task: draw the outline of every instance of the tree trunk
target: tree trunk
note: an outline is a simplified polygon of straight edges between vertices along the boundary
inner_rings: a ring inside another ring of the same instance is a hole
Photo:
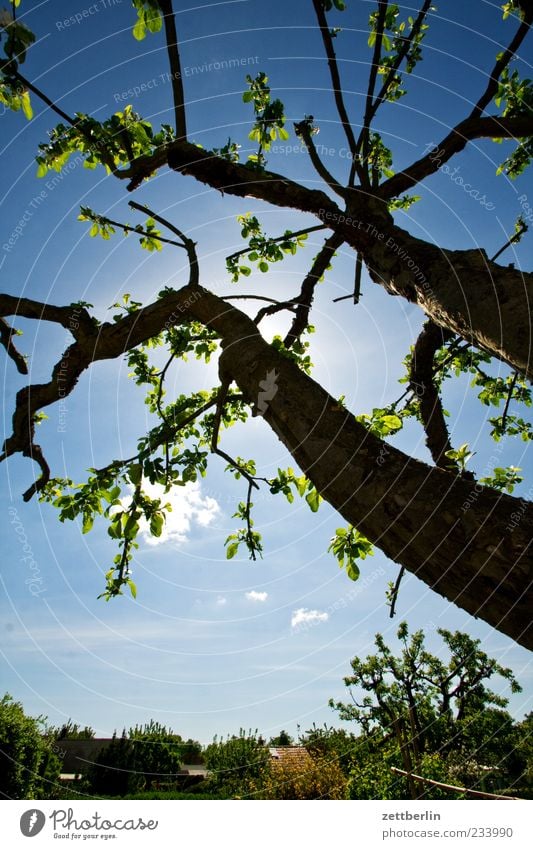
[[[533,629],[531,620],[532,578],[530,546],[533,533],[533,505],[485,487],[459,475],[417,461],[373,435],[318,384],[262,339],[252,322],[226,304],[224,319],[226,330],[220,364],[224,376],[233,378],[251,403],[260,403],[263,381],[276,388],[260,412],[320,493],[336,510],[381,549],[386,556],[400,564],[446,598],[529,648],[533,648]],[[196,302],[191,309],[198,318],[215,327],[221,317],[214,319],[210,294]]]

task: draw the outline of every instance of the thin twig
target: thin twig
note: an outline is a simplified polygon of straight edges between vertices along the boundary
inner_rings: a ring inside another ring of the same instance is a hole
[[[296,238],[305,235],[325,229],[328,225],[322,224],[304,228],[297,231],[285,233],[277,237],[271,238],[268,240],[275,243]],[[230,261],[250,252],[255,249],[247,247],[232,254],[226,257],[226,262]]]
[[[21,83],[23,86],[32,92],[38,97],[60,117],[70,125],[78,127],[78,121],[66,113],[43,92],[36,86],[28,80],[17,70],[10,74]]]
[[[391,592],[390,599],[390,613],[389,615],[391,619],[394,617],[395,613],[396,604],[398,597],[400,587],[405,571],[405,566],[402,566],[397,577],[395,584]]]
[[[159,375],[159,383],[156,401],[157,409],[161,418],[167,427],[172,427],[168,420],[166,418],[161,407],[161,402],[164,389],[164,382],[166,374],[176,355],[173,352]],[[168,447],[168,442],[166,444]]]
[[[181,239],[187,252],[190,266],[190,274],[189,285],[193,286],[197,286],[199,281],[199,267],[198,258],[196,250],[196,243],[188,237],[176,226],[159,214],[156,213],[147,206],[133,201],[129,201],[129,206],[148,215],[168,229]]]
[[[330,173],[320,158],[311,135],[309,124],[305,120],[294,124],[296,135],[300,137],[303,141],[312,163],[315,169],[319,175],[329,187],[345,200],[347,197],[347,191]]]
[[[281,302],[278,300],[263,296],[256,295],[252,294],[244,294],[242,295],[235,295],[221,296],[221,300],[227,301],[236,300],[257,300],[264,301],[268,303],[276,305],[285,306],[292,302]]]
[[[360,253],[357,253],[356,263],[355,268],[354,289],[353,294],[353,302],[355,305],[359,303],[361,292],[362,264],[362,257]]]
[[[289,330],[284,340],[284,345],[289,348],[299,339],[309,323],[309,316],[313,301],[316,286],[327,270],[336,251],[343,243],[343,237],[334,232],[326,241],[315,258],[310,270],[303,281],[299,297],[295,302],[296,314]]]
[[[185,249],[187,246],[181,242],[165,238],[159,235],[156,235],[140,228],[138,228],[110,219],[105,216],[99,216],[99,218],[112,226],[117,227],[127,233],[129,232],[138,234],[139,235],[158,240],[158,241]]]
[[[518,378],[518,374],[519,373],[515,372],[512,379],[511,383],[509,387],[508,393],[504,409],[502,416],[501,424],[501,428],[502,432],[505,432],[505,428],[509,407],[512,398],[513,392]]]
[[[528,225],[524,222],[521,226],[519,230],[511,237],[508,240],[497,252],[491,259],[490,261],[493,262],[506,250],[514,243],[520,240],[523,234],[528,231]]]

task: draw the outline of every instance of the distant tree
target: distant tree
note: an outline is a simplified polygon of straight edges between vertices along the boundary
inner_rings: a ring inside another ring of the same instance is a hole
[[[351,703],[329,701],[342,719],[355,721],[363,731],[358,764],[388,757],[393,765],[415,772],[423,769],[424,760],[439,772],[439,760],[425,757],[438,755],[457,783],[478,784],[486,773],[486,766],[492,766],[499,779],[516,780],[520,762],[513,753],[517,741],[512,717],[503,710],[509,700],[486,687],[486,681],[496,674],[508,682],[513,693],[521,689],[511,670],[503,667],[479,649],[480,641],[459,632],[452,633],[444,629],[437,630],[450,654],[447,663],[425,649],[423,631],[418,631],[409,639],[407,624],[403,621],[398,630],[398,637],[403,647],[398,657],[394,655],[379,633],[375,637],[377,653],[362,659],[355,657],[351,662],[353,674],[343,680],[348,688],[356,687]],[[409,794],[419,796],[419,789],[411,782]],[[375,768],[371,764],[369,773],[370,779]],[[357,690],[369,693],[361,698]],[[355,771],[364,772],[365,767],[358,766]]]
[[[342,729],[330,727],[326,723],[321,728],[313,724],[312,728],[299,735],[299,743],[304,746],[313,757],[322,757],[338,764],[345,774],[350,773],[357,751],[357,738],[354,734]]]
[[[260,781],[269,765],[270,759],[269,749],[264,744],[257,731],[246,733],[244,729],[240,729],[239,735],[228,736],[226,740],[219,740],[215,737],[213,743],[207,746],[205,753],[205,762],[210,774],[209,780],[215,790],[232,795],[246,794],[252,781],[256,782]]]
[[[130,729],[128,735],[124,729],[120,738],[114,733],[111,743],[102,749],[89,773],[89,782],[93,792],[104,795],[115,796],[124,796],[140,790],[150,790],[155,784],[171,782],[175,779],[181,765],[181,737],[157,722],[152,720],[147,724]]]
[[[290,746],[294,745],[294,741],[292,737],[285,730],[281,730],[277,736],[271,738],[268,745],[272,747],[280,746],[281,747],[286,746]]]
[[[75,723],[69,718],[66,723],[56,728],[52,727],[49,729],[49,733],[53,734],[57,740],[71,739],[93,739],[95,735],[94,729],[88,726],[80,727],[78,723]]]
[[[88,772],[88,781],[91,791],[97,795],[117,797],[125,796],[141,788],[138,774],[135,770],[134,753],[134,748],[124,729],[120,738],[114,733],[110,744],[103,748],[97,756],[93,765]]]
[[[522,795],[527,795],[528,798],[533,798],[533,712],[529,712],[522,722],[518,724],[517,729],[518,742],[517,743],[517,751],[523,763],[523,770],[519,787]]]
[[[185,764],[191,764],[191,765],[204,763],[204,758],[203,747],[199,742],[189,738],[188,740],[181,743],[180,745],[182,762]]]
[[[0,797],[12,799],[34,798],[44,795],[53,795],[51,789],[59,777],[60,769],[60,762],[53,752],[49,741],[44,735],[44,717],[33,718],[25,714],[22,704],[14,701],[10,694],[5,694],[0,702]]]
[[[182,738],[156,721],[152,720],[147,724],[130,729],[129,738],[133,745],[134,759],[134,769],[138,774],[144,789],[149,790],[157,783],[166,783],[174,781],[179,770],[183,757]]]

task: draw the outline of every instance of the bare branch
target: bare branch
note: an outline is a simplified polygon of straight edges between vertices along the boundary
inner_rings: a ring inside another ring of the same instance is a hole
[[[55,112],[60,117],[65,121],[72,126],[77,126],[77,121],[65,112],[43,92],[21,74],[19,70],[17,70],[12,72],[12,76],[16,79],[26,88],[33,93]]]
[[[190,274],[189,285],[194,286],[198,285],[199,277],[199,269],[198,258],[196,250],[196,243],[188,237],[176,226],[160,215],[152,211],[148,206],[130,200],[128,205],[132,208],[147,214],[155,220],[177,235],[181,240],[183,244],[181,246],[185,248],[187,252],[190,266]]]
[[[519,228],[507,241],[497,252],[491,259],[492,263],[505,251],[513,244],[521,239],[522,235],[524,235],[528,230],[528,225],[524,221]]]
[[[357,146],[355,138],[344,102],[342,87],[332,38],[324,10],[321,0],[313,0],[313,4],[318,22],[328,62],[335,101],[338,113],[345,132],[349,147],[352,157],[355,157],[357,152]]]
[[[296,135],[302,138],[312,163],[315,169],[319,175],[329,187],[345,200],[348,194],[347,190],[333,177],[323,163],[319,156],[312,138],[311,131],[308,122],[305,120],[294,124]]]
[[[367,163],[369,142],[369,130],[372,117],[373,98],[376,80],[381,57],[381,52],[386,13],[388,4],[388,0],[378,0],[378,16],[376,24],[376,36],[374,46],[373,57],[370,70],[363,125],[357,144],[357,158],[361,153],[362,163],[362,185],[369,187],[370,185]],[[357,161],[355,156],[352,166],[352,173],[356,161]]]
[[[533,136],[533,116],[523,115],[514,117],[489,116],[480,118],[468,118],[456,126],[433,150],[404,170],[382,183],[378,190],[378,194],[383,198],[389,198],[397,196],[408,190],[428,176],[438,171],[443,164],[466,147],[468,142],[477,138],[506,138],[515,139]]]
[[[173,95],[177,139],[187,140],[186,116],[185,103],[179,50],[179,46],[172,0],[158,0],[163,16]]]
[[[505,405],[502,416],[501,423],[501,431],[505,434],[505,430],[510,403],[512,398],[514,389],[518,378],[518,373],[514,372],[508,391]]]
[[[412,357],[410,372],[410,385],[414,390],[419,402],[420,415],[426,435],[426,444],[436,465],[442,468],[458,467],[456,463],[445,456],[446,452],[452,450],[438,389],[434,381],[434,356],[438,349],[453,337],[453,334],[429,320],[425,324],[415,344]]]
[[[24,375],[28,374],[28,368],[25,358],[19,352],[13,343],[13,336],[17,335],[16,331],[2,318],[0,318],[0,342],[6,350],[8,355],[14,362],[19,373]]]
[[[26,298],[21,298],[5,294],[0,294],[0,316],[12,315],[40,321],[47,321],[59,324],[71,332],[72,336],[77,339],[80,334],[85,334],[94,330],[95,325],[93,320],[85,308],[74,303],[69,306],[58,306],[47,304]]]
[[[533,19],[533,7],[530,3],[528,8],[524,9],[524,17],[514,37],[506,50],[499,55],[493,68],[490,75],[488,84],[484,92],[476,104],[471,113],[470,117],[477,117],[481,115],[486,107],[490,103],[497,92],[500,78],[502,73],[514,56],[530,29],[531,23]]]
[[[326,241],[317,255],[309,272],[303,281],[299,297],[294,303],[296,307],[296,313],[291,326],[284,340],[284,345],[289,348],[299,339],[309,323],[309,316],[314,296],[315,287],[326,271],[336,250],[343,244],[343,237],[333,233]]]

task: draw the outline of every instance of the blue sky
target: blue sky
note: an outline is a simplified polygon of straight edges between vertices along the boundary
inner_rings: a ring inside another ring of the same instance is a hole
[[[125,597],[107,604],[97,598],[115,551],[103,524],[84,537],[76,524],[60,524],[52,507],[20,499],[34,472],[29,461],[16,457],[1,465],[1,690],[11,692],[32,713],[92,725],[101,737],[152,717],[207,743],[213,735],[256,726],[266,735],[336,720],[326,702],[344,697],[350,657],[372,653],[374,633],[382,631],[392,643],[399,619],[407,617],[412,631],[423,626],[431,649],[440,650],[437,627],[464,630],[482,639],[484,649],[512,668],[525,690],[510,702],[518,718],[532,706],[530,654],[442,599],[411,575],[404,578],[396,621],[389,620],[384,591],[397,569],[378,552],[362,564],[360,582],[352,585],[327,552],[329,538],[342,521],[326,503],[314,516],[303,502],[291,505],[262,491],[256,499],[256,524],[265,537],[265,559],[225,561],[223,541],[236,525],[231,517],[244,489],[223,472],[223,461],[212,458],[208,477],[198,486],[177,494],[168,533],[157,546],[144,539],[135,560],[138,600]],[[163,286],[186,282],[184,257],[170,249],[154,256],[140,250],[133,239],[94,240],[76,219],[80,205],[134,224],[123,184],[74,162],[58,181],[36,180],[35,151],[55,120],[35,99],[35,117],[29,124],[19,115],[1,115],[0,268],[3,290],[62,304],[84,298],[103,321],[109,306],[127,292],[148,303]],[[316,140],[332,173],[345,179],[350,165],[335,111],[326,66],[309,3],[273,4],[239,0],[220,4],[200,3],[178,14],[190,138],[207,147],[222,146],[230,135],[246,154],[251,114],[241,97],[247,73],[267,71],[274,94],[285,102],[288,124],[312,113],[321,130]],[[154,125],[170,120],[171,97],[163,38],[154,35],[139,44],[130,37],[134,15],[128,2],[58,2],[34,3],[26,21],[38,36],[24,72],[67,111],[88,111],[101,120],[129,102]],[[330,301],[351,290],[354,256],[344,248],[317,294],[312,351],[316,376],[334,396],[343,393],[355,414],[389,403],[401,394],[401,362],[423,321],[419,309],[387,294],[366,279],[359,307]],[[434,13],[423,60],[408,83],[409,96],[383,112],[376,124],[394,150],[396,171],[418,157],[464,115],[484,85],[488,68],[514,28],[495,3],[464,4],[453,0]],[[456,174],[438,172],[416,191],[423,200],[397,219],[414,234],[450,248],[484,247],[491,256],[504,242],[521,210],[519,196],[533,193],[528,175],[513,183],[494,174],[504,148],[480,141],[451,163]],[[55,474],[81,480],[85,469],[129,454],[149,424],[141,392],[128,380],[125,362],[99,363],[83,376],[62,413],[51,407],[38,435]],[[236,215],[257,212],[269,234],[317,222],[255,201],[223,197],[193,180],[163,171],[134,197],[174,221],[198,242],[202,283],[220,294],[232,292],[223,258],[241,246]],[[452,415],[454,443],[474,446],[474,469],[513,463],[527,471],[524,442],[491,443],[486,420],[494,412],[478,405],[461,379],[446,390],[445,405]],[[336,42],[350,113],[358,125],[366,84],[366,23],[372,2],[351,2],[348,13],[331,17],[344,30]],[[261,419],[224,434],[226,452],[257,458],[260,476],[294,464]],[[64,330],[18,319],[21,349],[30,356],[32,382],[44,381],[68,340]],[[243,282],[241,290],[278,296],[295,291],[322,240],[313,233],[303,254]],[[269,167],[311,186],[318,183],[293,135],[269,155]],[[180,363],[169,378],[169,394],[216,385],[216,368]],[[23,383],[8,360],[3,369],[4,433],[9,434],[14,395]],[[421,429],[409,424],[395,441],[404,451],[428,460]],[[504,258],[531,269],[530,239]],[[459,173],[486,196],[490,209],[468,195],[454,179]],[[282,331],[283,319],[264,322],[265,334]],[[3,247],[23,218],[23,229],[11,250]],[[523,69],[531,60],[531,39],[521,53]],[[32,596],[27,581],[38,577],[39,594]],[[527,476],[519,492],[528,493],[532,482]]]

